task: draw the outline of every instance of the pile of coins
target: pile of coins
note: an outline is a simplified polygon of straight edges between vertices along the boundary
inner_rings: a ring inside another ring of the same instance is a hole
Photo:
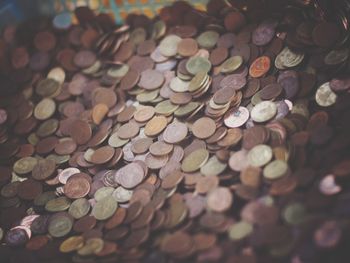
[[[272,1],[209,1],[206,13],[180,1],[162,9],[159,16],[151,20],[141,15],[129,15],[125,25],[116,27],[108,15],[94,13],[86,7],[78,7],[75,12],[78,24],[72,24],[65,15],[57,15],[53,20],[38,18],[17,26],[6,26],[0,41],[1,72],[0,101],[0,258],[7,262],[289,262],[297,263],[322,262],[346,262],[350,257],[347,247],[349,222],[350,131],[350,67],[346,33],[340,24],[322,19],[316,11],[306,15],[298,7]]]

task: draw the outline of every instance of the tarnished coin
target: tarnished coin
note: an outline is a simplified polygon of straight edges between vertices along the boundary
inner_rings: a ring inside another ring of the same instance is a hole
[[[39,160],[32,170],[32,177],[37,180],[45,180],[51,176],[52,175],[53,175],[56,169],[56,163],[54,160],[46,159],[41,159],[43,160]]]
[[[205,149],[198,149],[190,154],[184,159],[182,163],[181,168],[184,172],[192,172],[196,171],[205,164],[208,159],[209,155],[208,151]]]
[[[336,102],[337,98],[337,95],[332,91],[330,87],[329,82],[327,82],[323,84],[317,89],[315,96],[316,101],[318,105],[324,107],[328,107],[332,105]]]
[[[49,98],[45,98],[39,102],[36,106],[34,110],[34,115],[36,119],[41,120],[45,120],[50,118],[55,113],[56,107],[55,101]]]
[[[182,39],[179,37],[175,35],[168,35],[160,42],[159,46],[159,50],[161,54],[167,57],[175,56],[177,54],[178,46]]]
[[[38,161],[36,158],[32,157],[24,157],[15,162],[14,166],[13,164],[13,169],[15,173],[22,175],[22,174],[26,174],[32,172],[32,171],[36,165],[37,165]]]
[[[272,119],[277,113],[277,107],[275,103],[273,102],[267,101],[263,101],[254,106],[254,107],[251,111],[251,116],[254,121],[257,122],[262,123],[260,122],[265,122]]]
[[[118,204],[116,200],[111,196],[108,196],[99,201],[93,206],[92,211],[92,215],[98,220],[105,220],[109,218],[114,214],[118,207]]]

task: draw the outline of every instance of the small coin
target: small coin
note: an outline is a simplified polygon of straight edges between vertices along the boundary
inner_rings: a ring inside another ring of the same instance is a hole
[[[39,160],[32,170],[32,177],[37,180],[45,180],[51,176],[55,172],[56,168],[56,162],[53,160],[45,159],[41,159],[43,160]]]
[[[241,222],[234,223],[230,228],[228,233],[230,238],[231,239],[235,241],[244,239],[245,238],[249,236],[253,231],[253,227],[251,223],[243,221],[239,221]]]
[[[315,96],[316,101],[319,106],[326,107],[332,106],[336,101],[337,99],[337,95],[332,91],[330,87],[329,82],[327,82],[323,84],[317,89]]]
[[[98,220],[105,220],[109,218],[114,214],[118,207],[118,204],[116,200],[111,196],[108,196],[104,198],[96,203],[93,207],[92,211],[92,215]]]
[[[81,236],[71,236],[62,242],[59,248],[62,253],[69,253],[77,250],[83,247],[84,242],[84,238]]]
[[[154,116],[155,112],[155,111],[154,107],[148,106],[143,106],[136,110],[136,112],[134,114],[134,119],[137,121],[142,123],[148,121]]]
[[[44,120],[48,119],[53,116],[54,112],[55,114],[56,106],[55,101],[49,98],[44,98],[37,104],[34,110],[34,115],[36,119],[40,120]]]
[[[173,150],[174,146],[171,144],[166,143],[161,141],[157,141],[150,146],[149,150],[152,155],[157,156],[162,156],[167,155]]]
[[[210,210],[217,212],[223,212],[228,210],[232,205],[233,200],[233,196],[229,189],[225,187],[217,187],[208,193],[207,200],[207,205]]]
[[[178,46],[182,39],[179,37],[175,35],[168,35],[160,42],[159,46],[159,50],[162,55],[168,57],[174,56],[177,54]]]
[[[194,122],[192,128],[192,132],[194,135],[195,136],[200,139],[206,139],[213,135],[214,134],[216,129],[216,125],[214,121],[210,118],[206,117],[203,117]]]
[[[258,78],[263,76],[264,75],[269,71],[271,63],[270,60],[271,59],[267,56],[263,56],[258,58],[251,64],[249,71],[250,76],[254,78]]]
[[[199,149],[195,151],[194,151],[185,158],[182,163],[181,168],[184,172],[194,172],[196,171],[206,163],[209,157],[209,154],[207,150],[205,149]]]
[[[36,165],[37,165],[38,161],[36,158],[32,157],[24,157],[15,162],[14,166],[13,164],[13,169],[15,173],[22,175],[22,174],[26,174],[32,172],[32,171]]]
[[[224,117],[224,122],[227,127],[231,128],[235,128],[240,127],[247,122],[250,116],[249,110],[247,108],[240,106],[239,108],[235,108],[230,111],[227,112]]]
[[[163,83],[165,79],[162,73],[155,70],[153,70],[149,69],[142,72],[141,75],[139,82],[139,86],[147,90],[153,90],[159,88]]]
[[[118,170],[116,174],[116,178],[119,184],[123,186],[123,187],[127,189],[131,189],[135,187],[143,181],[144,177],[144,171],[142,167],[137,163],[131,163],[127,165]]]
[[[115,151],[113,147],[109,146],[103,146],[94,151],[94,152],[91,157],[91,162],[95,164],[102,164],[106,163],[111,160],[114,155]]]
[[[147,122],[147,123],[145,127],[145,133],[146,135],[151,137],[155,136],[159,134],[165,129],[167,124],[167,120],[166,117],[162,116],[156,116]]]
[[[117,202],[119,203],[123,203],[127,202],[131,199],[133,192],[132,190],[128,190],[120,186],[113,191],[112,195]]]
[[[222,73],[231,73],[235,71],[242,65],[243,61],[242,57],[240,56],[234,56],[232,57],[231,57],[221,64],[220,68]]]
[[[85,196],[89,193],[90,189],[90,185],[89,181],[85,178],[80,176],[73,176],[69,178],[64,186],[64,189],[63,189],[66,196],[70,198],[75,199],[81,198]]]
[[[68,214],[64,213],[59,213],[52,216],[49,221],[48,227],[48,231],[51,236],[59,238],[60,237],[66,236],[71,230],[73,225],[73,220]]]
[[[263,171],[263,174],[266,179],[274,180],[279,178],[285,175],[288,171],[288,165],[285,161],[279,160],[274,160],[265,167]]]
[[[275,103],[268,101],[263,101],[254,106],[254,107],[251,111],[251,116],[254,121],[259,123],[264,122],[265,122],[272,119],[277,113],[277,107]]]
[[[169,124],[164,131],[163,136],[165,142],[173,144],[178,143],[185,139],[188,133],[188,129],[186,124],[179,122],[174,122],[170,124]]]
[[[269,162],[271,161],[273,154],[271,147],[267,145],[261,144],[259,145],[257,145],[251,149],[248,153],[247,157],[250,164],[251,165],[257,167],[261,167],[265,165]]]
[[[198,46],[197,41],[191,38],[184,38],[186,39],[182,39],[178,44],[177,49],[178,54],[182,56],[187,57],[192,56],[196,54],[198,50]]]

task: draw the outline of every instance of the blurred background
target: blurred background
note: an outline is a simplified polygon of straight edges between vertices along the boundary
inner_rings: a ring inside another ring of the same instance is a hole
[[[39,15],[37,14],[51,15],[63,12],[73,12],[74,9],[79,6],[87,6],[96,11],[110,13],[117,23],[120,23],[124,20],[128,13],[142,13],[150,17],[155,16],[163,6],[168,5],[176,0],[0,0],[0,29],[6,25],[17,23],[26,18],[28,18]],[[205,7],[208,0],[191,0],[190,3],[200,10],[205,10]]]

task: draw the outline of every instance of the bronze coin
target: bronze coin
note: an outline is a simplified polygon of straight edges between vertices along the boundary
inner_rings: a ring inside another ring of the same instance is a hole
[[[90,184],[88,180],[82,177],[78,177],[72,176],[72,177],[68,179],[66,185],[65,183],[64,188],[63,190],[66,196],[70,198],[75,199],[81,198],[85,196],[89,193],[90,189]]]
[[[90,139],[92,135],[92,133],[91,126],[85,121],[81,120],[78,120],[74,121],[69,129],[69,132],[74,141],[78,144],[83,144],[87,143]]]
[[[95,150],[91,157],[91,162],[95,164],[102,164],[106,163],[110,160],[111,160],[115,152],[114,148],[109,146],[104,146]]]
[[[84,51],[80,51],[74,55],[74,64],[79,67],[82,68],[86,68],[91,66],[95,63],[96,59],[96,55],[92,51],[86,50],[82,50]]]
[[[178,54],[182,56],[187,57],[192,56],[196,54],[198,50],[198,46],[197,41],[191,38],[184,38],[178,43],[177,50]]]
[[[195,136],[200,139],[206,139],[213,135],[214,134],[216,129],[216,125],[215,122],[210,118],[204,117],[199,119],[195,122],[194,123],[192,127],[192,132],[194,135]]]
[[[129,70],[127,74],[123,77],[120,83],[120,85],[121,89],[126,90],[130,90],[138,83],[140,78],[140,74],[136,71],[132,70]]]
[[[42,159],[44,160],[39,160],[32,170],[32,177],[37,180],[45,180],[51,176],[55,172],[56,168],[56,163],[54,160],[46,159]]]
[[[24,181],[18,186],[18,196],[23,199],[26,200],[32,200],[34,199],[42,193],[43,188],[41,183],[32,179],[28,179]]]
[[[217,48],[213,50],[210,54],[210,55],[209,59],[213,66],[217,66],[224,62],[227,58],[228,56],[228,52],[227,48],[221,47],[217,47]]]

